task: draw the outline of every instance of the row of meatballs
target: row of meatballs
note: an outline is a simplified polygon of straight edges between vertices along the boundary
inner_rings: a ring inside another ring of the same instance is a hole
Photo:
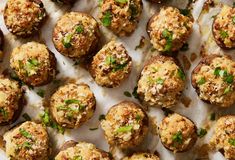
[[[77,59],[90,57],[96,50],[101,35],[99,29],[99,24],[93,17],[85,13],[75,12],[71,12],[65,14],[58,20],[53,33],[53,41],[57,50],[62,54],[68,57]],[[177,52],[186,42],[193,30],[193,24],[194,20],[189,10],[184,10],[171,7],[162,7],[159,12],[153,15],[150,19],[147,25],[147,33],[149,34],[150,40],[154,48],[161,52]],[[10,32],[15,35],[21,37],[31,36],[40,29],[40,27],[47,16],[46,11],[41,0],[8,0],[7,4],[4,11],[4,17],[5,23]],[[108,28],[115,34],[118,36],[123,36],[130,35],[137,27],[138,22],[140,18],[143,6],[141,0],[100,0],[99,7],[100,12],[99,16],[100,22],[104,26]],[[212,29],[215,41],[222,48],[230,49],[235,47],[235,18],[235,11],[234,7],[224,5],[218,15],[214,19]]]
[[[122,149],[129,149],[137,146],[141,144],[148,133],[149,125],[148,117],[145,111],[137,104],[130,101],[124,101],[118,104],[117,104],[110,108],[106,115],[101,121],[101,126],[104,131],[105,137],[110,146],[116,146]],[[32,121],[27,121],[12,129],[4,134],[5,147],[7,156],[15,160],[27,159],[28,160],[46,160],[50,154],[50,147],[49,138],[45,127]],[[166,148],[175,153],[187,151],[193,147],[197,140],[197,127],[191,120],[184,116],[176,113],[172,113],[163,119],[159,127],[159,136],[162,143]],[[234,145],[235,139],[235,118],[234,114],[229,116],[225,116],[218,119],[215,127],[214,134],[211,139],[210,144],[212,148],[220,151],[224,155],[226,159],[231,160],[235,158],[235,149]],[[110,160],[114,158],[106,152],[96,148],[93,144],[82,142],[77,143],[73,141],[67,141],[62,147],[59,153],[56,155],[55,160],[78,160],[99,159]],[[62,106],[57,106],[55,111],[52,105],[52,114],[59,114],[55,116],[66,123],[67,118],[74,122],[75,117],[67,116],[57,117],[63,115],[68,115],[72,112],[77,112],[76,106],[83,106],[74,100],[68,104],[63,103],[64,106],[67,105],[66,109],[61,110]],[[149,153],[136,153],[128,157],[123,158],[123,160],[145,160],[159,160],[158,155]],[[91,114],[91,108],[85,106],[85,109],[78,114],[74,113],[80,121],[84,121],[83,117],[87,118],[86,115]],[[77,120],[76,124],[82,123]]]

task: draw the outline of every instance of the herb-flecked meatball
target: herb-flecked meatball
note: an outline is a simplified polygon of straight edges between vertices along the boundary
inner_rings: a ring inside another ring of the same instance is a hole
[[[106,139],[111,146],[116,146],[123,149],[127,148],[131,148],[136,146],[140,144],[142,142],[148,131],[148,117],[144,110],[137,104],[133,102],[128,101],[124,101],[122,102],[117,104],[112,107],[111,108],[106,115],[104,120],[101,121],[101,126],[104,131]]]
[[[132,155],[133,156],[123,158],[122,160],[160,160],[160,159],[157,155],[149,153],[136,153]]]
[[[19,82],[14,81],[4,77],[0,76],[0,125],[4,125],[9,124],[13,122],[17,119],[21,112],[23,105],[23,91],[18,83]]]
[[[11,55],[10,60],[10,64],[11,68],[15,71],[17,75],[20,79],[21,80],[27,84],[33,86],[40,86],[48,83],[52,81],[54,78],[56,74],[56,60],[54,54],[48,50],[48,48],[43,44],[42,44],[35,42],[29,42],[27,43],[22,45],[14,49]]]
[[[182,14],[181,13],[179,9],[171,7],[164,7],[162,8],[161,8],[160,12],[153,15],[151,19],[149,21],[147,27],[147,31],[150,37],[150,41],[155,49],[156,49],[161,52],[174,52],[179,50],[187,40],[191,34],[193,27],[193,18],[191,17],[186,16]]]
[[[170,115],[169,115],[163,119],[160,125],[159,129],[159,133],[162,144],[168,149],[176,153],[177,152],[181,152],[186,151],[192,148],[196,142],[197,138],[197,129],[195,125],[192,121],[185,117],[181,115],[175,113]]]
[[[199,98],[209,103],[220,106],[221,107],[228,107],[235,103],[235,83],[234,79],[235,73],[235,63],[230,57],[223,55],[210,55],[208,56],[203,58],[196,68],[193,70],[192,75],[192,84],[199,96]]]
[[[137,85],[137,92],[139,96],[140,101],[145,105],[150,106],[170,107],[175,104],[176,104],[185,86],[185,80],[186,78],[184,73],[177,63],[173,58],[160,55],[151,58],[144,67],[141,73],[141,75]]]
[[[235,48],[235,9],[234,7],[230,7],[226,5],[224,5],[220,13],[215,17],[212,29],[215,41],[220,47],[229,49],[234,48]]]
[[[214,134],[211,140],[211,145],[215,147],[215,148],[223,153],[226,159],[230,160],[234,160],[235,158],[235,116],[233,115],[227,115],[229,116],[225,116],[218,119],[216,124]]]
[[[46,17],[46,12],[44,8],[44,6],[41,0],[8,0],[4,11],[4,17],[5,23],[10,32],[15,35],[24,37],[29,36],[33,34],[38,31],[43,22]]]
[[[52,115],[58,124],[59,124],[64,127],[71,128],[76,128],[80,127],[83,123],[87,121],[92,117],[96,107],[96,102],[95,97],[93,93],[90,89],[88,85],[84,84],[80,84],[70,83],[68,84],[63,86],[58,89],[52,96],[50,102],[50,108]]]
[[[129,75],[131,71],[132,64],[132,60],[130,56],[128,55],[127,51],[121,43],[118,43],[114,41],[111,41],[100,50],[94,57],[89,70],[96,83],[101,86],[108,87],[110,88],[119,86]]]
[[[139,22],[143,7],[142,0],[104,0],[100,2],[100,13],[99,17],[103,25],[104,26],[108,28],[115,34],[119,36],[128,36],[132,34],[137,27],[138,23]]]
[[[6,143],[6,153],[9,158],[13,160],[48,160],[49,150],[49,138],[46,129],[40,124],[36,124],[35,122],[27,121],[15,128],[7,132],[4,136],[4,140]]]
[[[88,54],[93,54],[92,52],[96,51],[99,40],[100,34],[99,27],[97,21],[91,16],[85,13],[77,12],[71,12],[64,15],[58,20],[53,33],[53,41],[55,46],[58,51],[59,52],[64,55],[71,58],[79,58],[86,57],[92,56]]]
[[[67,141],[62,147],[62,149],[55,158],[55,160],[110,160],[112,159],[108,153],[100,149],[96,148],[97,147],[93,144],[85,142],[81,142],[77,143],[73,141]]]

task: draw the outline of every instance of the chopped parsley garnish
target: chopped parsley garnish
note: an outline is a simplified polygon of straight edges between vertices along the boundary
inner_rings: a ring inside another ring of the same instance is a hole
[[[99,117],[99,121],[105,120],[105,115],[103,114],[102,113]]]
[[[106,65],[111,65],[116,63],[116,59],[112,56],[107,56],[105,60]]]
[[[142,118],[141,115],[137,114],[135,118],[135,119],[138,123],[141,119]]]
[[[69,100],[65,100],[64,102],[66,105],[75,104],[80,104],[80,101],[75,99],[67,99]]]
[[[163,84],[165,80],[161,78],[158,78],[156,81],[157,84]]]
[[[63,44],[65,48],[68,48],[72,46],[71,43],[71,39],[72,41],[73,34],[69,34],[65,35],[65,36],[62,41]]]
[[[99,129],[97,127],[95,128],[89,128],[89,130],[93,131]]]
[[[31,117],[26,113],[25,112],[22,116],[26,121],[30,121],[31,119]]]
[[[220,31],[220,37],[221,35],[222,39],[228,38],[229,36],[227,32],[223,30]]]
[[[115,0],[116,2],[124,4],[128,2],[128,0]]]
[[[180,70],[179,68],[177,73],[179,77],[183,80],[187,79],[186,78],[186,77],[184,73],[181,69]]]
[[[185,16],[190,16],[190,10],[188,9],[180,9],[180,13]]]
[[[19,131],[21,135],[29,139],[33,138],[32,137],[32,135],[24,129],[22,128],[20,128]]]
[[[110,26],[111,24],[112,19],[112,15],[110,11],[107,11],[104,15],[101,21],[102,21],[102,24],[106,27]]]
[[[117,129],[116,132],[120,133],[125,132],[130,132],[133,128],[133,126],[129,125],[125,126],[124,126]]]
[[[225,82],[226,82],[230,84],[232,84],[234,80],[234,76],[232,75],[228,75],[227,77],[226,75]]]
[[[111,55],[107,56],[106,56],[105,60],[105,64],[111,66],[112,68],[112,72],[117,72],[115,71],[122,70],[127,64],[128,63],[118,64],[116,58]]]
[[[171,52],[172,46],[173,35],[172,31],[170,31],[167,29],[165,29],[162,33],[163,38],[167,39],[166,40],[166,44],[164,50],[164,52]]]
[[[30,76],[36,73],[37,68],[39,65],[40,64],[37,59],[34,58],[27,60],[26,65],[25,63],[25,67],[22,61],[19,61],[20,68],[24,68],[26,70],[26,74],[29,76]]]
[[[216,67],[214,71],[214,75],[219,76],[225,79],[223,80],[229,84],[232,84],[234,80],[234,76],[230,74],[225,70],[223,70],[219,67]]]
[[[71,160],[83,160],[82,156],[77,156],[73,157],[73,159]]]
[[[233,90],[229,87],[228,87],[224,90],[224,94],[227,94],[231,92]]]
[[[23,148],[27,149],[31,149],[32,148],[32,144],[31,143],[26,141],[26,143],[25,141],[22,145]]]
[[[197,133],[198,137],[202,138],[203,137],[207,134],[207,130],[203,128],[201,128],[197,130]]]
[[[206,82],[206,80],[203,76],[197,83],[197,84],[202,85]]]
[[[40,116],[43,124],[46,126],[50,127],[54,129],[57,129],[58,132],[63,134],[64,132],[64,128],[63,128],[60,126],[50,118],[49,111],[48,110],[44,110],[46,111],[41,115]]]
[[[42,99],[45,95],[45,90],[41,89],[40,88],[37,92],[37,96],[38,94]]]
[[[138,95],[137,91],[138,87],[136,87],[138,86],[134,87],[132,94],[134,98],[138,99],[139,98]]]
[[[214,121],[216,118],[216,114],[215,113],[211,113],[210,118],[211,121]]]
[[[235,138],[231,138],[228,140],[229,144],[231,144],[233,146],[235,146]]]
[[[84,32],[84,26],[80,24],[75,27],[76,33],[78,33],[79,34]]]
[[[8,117],[8,113],[4,108],[0,108],[0,114],[4,117],[2,118],[7,119]]]
[[[234,15],[232,19],[233,23],[234,25],[235,23],[235,17]]]
[[[180,131],[178,132],[177,133],[173,135],[172,140],[175,142],[182,144],[183,143],[183,139],[182,132]]]
[[[131,93],[127,91],[125,91],[124,94],[126,97],[132,97]]]

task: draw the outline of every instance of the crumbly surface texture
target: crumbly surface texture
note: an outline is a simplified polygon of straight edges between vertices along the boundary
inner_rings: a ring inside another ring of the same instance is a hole
[[[90,67],[90,72],[96,83],[101,86],[108,87],[110,88],[119,86],[129,75],[131,71],[132,66],[132,62],[131,58],[128,54],[127,51],[121,43],[118,43],[114,41],[111,41],[100,50],[93,58],[93,60]]]
[[[59,152],[57,156],[56,155],[55,160],[97,160],[110,160],[113,158],[110,158],[108,153],[97,148],[96,147],[96,146],[90,143],[82,142],[80,142],[75,145],[76,146],[70,147],[64,150]]]
[[[122,160],[160,160],[160,159],[157,155],[149,153],[136,153],[132,155],[133,156],[123,158]]]
[[[211,55],[202,59],[198,66],[193,70],[192,75],[192,84],[201,99],[212,104],[217,105],[221,107],[228,107],[235,103],[235,83],[234,79],[235,73],[235,63],[230,57],[226,56],[215,55]]]
[[[223,152],[224,155],[226,159],[231,160],[235,159],[235,115],[228,115],[230,116],[225,116],[218,119],[215,127],[214,134],[211,140],[211,142],[210,144],[218,150]]]
[[[23,94],[23,91],[22,91],[20,86],[19,86],[18,82],[11,80],[7,78],[0,77],[0,124],[5,123],[11,123],[17,113],[15,112],[19,111],[22,106],[20,105]]]
[[[220,13],[215,17],[212,30],[213,30],[213,33],[216,43],[223,48],[235,48],[235,8],[230,6],[224,5]]]
[[[70,83],[59,88],[52,96],[50,102],[50,108],[52,115],[58,124],[59,124],[64,127],[71,128],[76,128],[80,127],[83,123],[87,121],[93,116],[96,106],[95,107],[96,101],[93,93],[90,89],[88,85],[84,84],[78,84]]]
[[[124,101],[114,106],[110,109],[105,117],[105,118],[106,119],[101,121],[101,126],[104,131],[106,139],[111,146],[117,146],[120,148],[130,148],[138,145],[142,142],[148,131],[148,118],[145,112],[136,104],[132,102],[126,101]]]
[[[14,49],[10,57],[10,65],[12,69],[13,69],[21,80],[27,84],[33,86],[38,86],[49,83],[52,79],[53,80],[56,74],[56,60],[54,54],[48,50],[48,48],[43,44],[42,44],[35,42],[29,42],[27,43]]]
[[[4,139],[6,142],[6,153],[9,158],[15,160],[21,160],[25,159],[30,160],[48,160],[49,150],[49,138],[45,128],[40,124],[36,124],[35,122],[26,121],[28,122],[25,122],[19,126],[9,131],[4,135]]]
[[[103,25],[103,26],[107,27],[115,34],[119,36],[127,36],[134,32],[134,31],[137,27],[138,23],[139,22],[143,7],[142,0],[128,0],[124,1],[108,0],[104,0],[99,3],[100,8],[100,12],[99,17]]]
[[[183,45],[187,40],[191,34],[193,27],[193,18],[191,17],[186,16],[180,13],[179,9],[171,7],[164,7],[162,8],[161,8],[160,12],[156,14],[150,19],[148,24],[147,31],[148,32],[150,37],[150,41],[153,45],[154,48],[161,52],[171,52],[178,51]]]
[[[168,149],[174,152],[182,152],[190,149],[195,143],[197,139],[196,127],[192,121],[185,117],[175,113],[164,118],[159,128],[159,133],[162,144]]]
[[[43,21],[46,17],[46,12],[44,8],[43,4],[41,0],[8,0],[7,4],[4,11],[4,17],[5,23],[10,32],[18,36],[29,36],[33,34],[37,31],[38,31]]]
[[[85,13],[77,12],[69,12],[64,15],[58,20],[53,33],[53,41],[56,48],[60,53],[66,56],[71,58],[75,58],[88,57],[91,53],[95,51],[98,43],[100,35],[99,28],[97,21],[92,17],[89,15]]]
[[[174,59],[169,57],[163,56],[156,56],[151,58],[149,62],[145,65],[141,73],[141,75],[137,85],[137,92],[141,101],[144,105],[151,106],[171,107],[172,105],[176,104],[185,86],[185,75],[181,68],[177,65]]]

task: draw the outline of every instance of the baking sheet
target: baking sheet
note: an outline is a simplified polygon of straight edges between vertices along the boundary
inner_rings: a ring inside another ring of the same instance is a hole
[[[5,36],[5,44],[4,51],[5,55],[2,63],[0,63],[0,72],[9,67],[9,55],[14,47],[15,47],[32,40],[44,42],[52,52],[54,52],[58,62],[57,66],[59,73],[56,79],[59,80],[74,79],[78,82],[83,82],[87,83],[95,94],[97,102],[97,108],[93,118],[78,129],[70,130],[66,129],[64,135],[60,134],[55,130],[48,128],[53,150],[54,155],[63,142],[72,139],[78,141],[85,141],[93,143],[98,147],[109,152],[110,149],[104,138],[103,132],[100,128],[98,119],[101,114],[105,114],[111,106],[123,100],[129,100],[139,102],[134,98],[127,98],[122,92],[127,91],[132,92],[136,84],[137,78],[145,61],[153,55],[159,52],[152,52],[148,37],[145,30],[148,19],[156,12],[157,12],[162,5],[154,4],[144,0],[144,8],[140,22],[137,29],[131,37],[127,37],[119,38],[114,35],[108,30],[100,25],[102,35],[101,46],[112,39],[115,39],[122,42],[128,51],[133,60],[134,65],[130,76],[120,87],[113,89],[102,88],[96,85],[87,71],[83,68],[77,65],[75,66],[73,61],[59,54],[54,47],[52,40],[52,33],[54,25],[60,16],[69,11],[80,11],[88,13],[92,15],[97,19],[98,9],[98,0],[77,0],[73,7],[57,5],[49,0],[42,0],[49,16],[48,19],[42,28],[40,34],[30,39],[19,39],[10,34],[6,28],[3,19],[2,12],[7,0],[0,0],[0,27],[3,31]],[[225,109],[221,109],[217,107],[203,103],[197,96],[191,85],[190,80],[191,72],[200,59],[201,55],[205,54],[224,53],[215,43],[212,38],[211,27],[213,19],[211,17],[220,11],[221,3],[232,5],[233,0],[215,0],[215,7],[210,7],[209,11],[202,8],[206,0],[198,0],[192,4],[193,9],[192,13],[195,20],[194,26],[194,30],[188,42],[189,46],[189,50],[179,53],[178,58],[186,69],[187,81],[186,88],[182,97],[192,100],[188,107],[180,103],[171,109],[188,117],[195,122],[198,128],[208,126],[208,134],[203,138],[198,140],[194,148],[187,152],[174,154],[163,147],[157,135],[150,132],[142,146],[137,150],[144,150],[157,151],[160,155],[161,160],[194,160],[199,159],[224,160],[223,156],[218,152],[201,153],[202,148],[209,142],[213,129],[214,122],[208,121],[209,114],[216,112],[217,116],[230,113],[235,113],[235,106]],[[26,87],[27,107],[26,105],[21,114],[28,113],[33,120],[40,120],[40,115],[44,110],[43,104],[60,84],[52,83],[42,87],[38,87],[33,90]],[[159,125],[164,115],[163,111],[159,108],[149,108],[148,114],[151,118],[152,126]],[[188,5],[188,0],[171,0],[165,5],[172,5],[179,8],[184,8]],[[16,124],[24,120],[21,115],[18,121],[10,126],[0,127],[0,135]],[[125,153],[112,147],[112,151],[116,159],[120,159]],[[141,37],[145,37],[145,46],[141,49],[135,49],[139,42]],[[46,90],[46,94],[45,98],[39,97],[36,93],[38,89],[42,89]],[[7,160],[5,153],[0,148],[0,160]],[[234,50],[226,53],[235,57]],[[97,128],[99,129],[92,131],[88,128]],[[187,66],[185,63],[186,60],[190,62]]]

